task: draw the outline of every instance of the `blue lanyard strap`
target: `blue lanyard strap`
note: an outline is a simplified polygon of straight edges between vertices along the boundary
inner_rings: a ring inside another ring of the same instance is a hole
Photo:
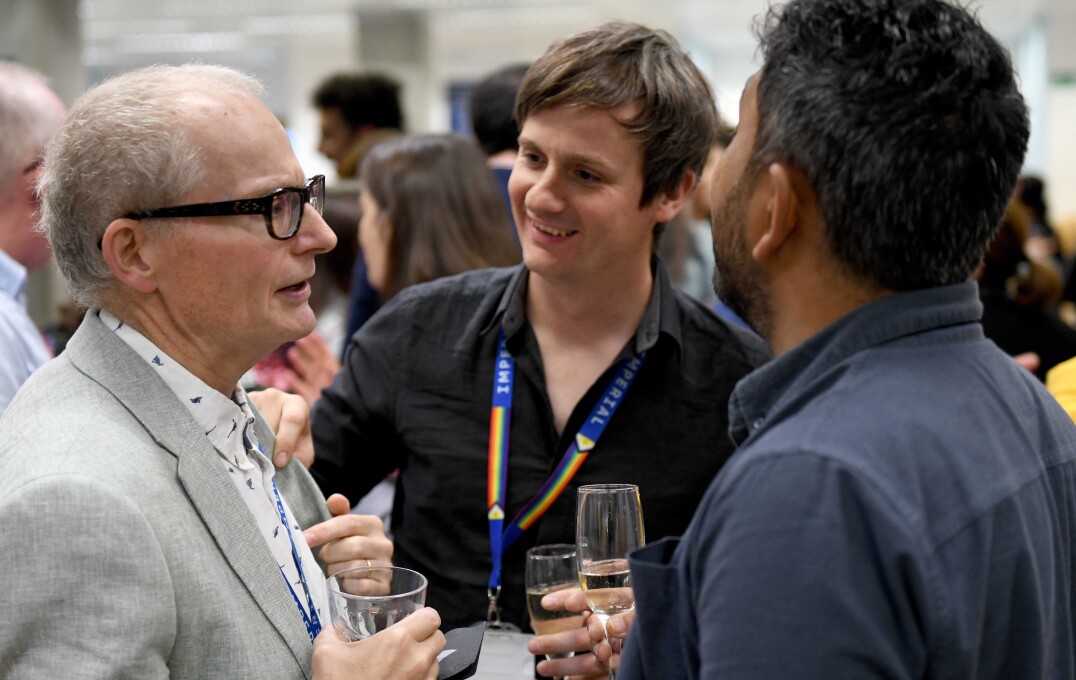
[[[556,468],[538,492],[516,515],[508,527],[504,528],[511,409],[514,383],[514,360],[507,349],[503,328],[499,334],[497,355],[495,359],[488,464],[488,516],[492,562],[489,586],[490,599],[493,606],[502,581],[502,559],[504,551],[543,515],[564,490],[593,449],[633,383],[646,357],[645,352],[621,361],[614,376],[567,448]]]
[[[277,509],[288,536],[291,546],[292,557],[297,570],[307,603],[307,609],[304,608],[284,570],[280,567],[281,573],[297,607],[301,615],[308,634],[312,642],[322,629],[322,625],[312,598],[308,584],[281,498],[274,480],[272,486],[276,501]]]
[[[501,584],[501,557],[506,546],[503,542],[504,507],[506,503],[507,467],[511,413],[513,397],[515,361],[507,349],[503,328],[499,336],[497,357],[495,361],[488,462],[487,499],[489,530],[493,567],[489,582],[491,593]]]

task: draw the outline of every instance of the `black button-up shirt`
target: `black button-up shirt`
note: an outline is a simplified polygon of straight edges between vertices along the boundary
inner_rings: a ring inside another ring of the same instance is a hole
[[[618,482],[639,484],[647,537],[652,539],[683,532],[710,480],[734,449],[727,435],[727,400],[737,381],[770,356],[759,339],[731,326],[672,287],[663,266],[656,260],[652,299],[634,338],[576,406],[560,436],[555,432],[539,347],[525,315],[527,271],[522,267],[474,271],[408,289],[396,296],[353,337],[343,367],[312,413],[316,459],[311,471],[325,493],[342,492],[355,502],[392,470],[400,468],[392,520],[396,564],[415,569],[429,578],[427,604],[439,610],[445,629],[485,619],[491,561],[487,512],[487,463],[492,388],[499,330],[502,326],[516,364],[506,499],[506,523],[541,488],[615,373],[619,359],[647,350],[647,360],[598,444],[563,494],[530,530],[504,552],[502,604],[504,620],[525,624],[524,563],[526,549],[538,544],[575,543],[575,489],[582,484]]]

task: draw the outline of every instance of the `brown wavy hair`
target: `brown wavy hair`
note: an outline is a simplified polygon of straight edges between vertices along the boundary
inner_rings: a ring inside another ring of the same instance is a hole
[[[386,301],[405,287],[473,269],[510,265],[520,262],[520,251],[512,235],[506,207],[481,151],[473,141],[451,134],[416,134],[398,136],[375,145],[362,161],[360,179],[364,191],[369,191],[380,210],[382,220],[390,229],[386,282],[381,294]]]
[[[638,116],[620,123],[638,138],[644,154],[644,179],[640,207],[648,205],[661,191],[675,191],[688,169],[700,175],[718,127],[718,118],[712,90],[701,72],[672,36],[665,32],[626,22],[610,22],[571,36],[553,45],[527,71],[516,99],[515,118],[521,129],[528,116],[539,111],[564,106],[608,110],[632,102],[641,102]]]

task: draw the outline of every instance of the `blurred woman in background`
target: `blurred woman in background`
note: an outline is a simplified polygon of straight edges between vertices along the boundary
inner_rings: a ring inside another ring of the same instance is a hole
[[[1030,255],[1025,248],[1030,232],[1030,216],[1024,207],[1015,199],[1009,203],[1000,226],[985,254],[983,264],[977,275],[983,307],[982,323],[984,334],[1009,355],[1035,353],[1041,361],[1035,373],[1041,379],[1057,364],[1076,355],[1076,331],[1061,321],[1054,312],[1061,293],[1061,278],[1052,264]]]
[[[360,177],[363,190],[360,198],[363,214],[359,230],[359,239],[372,283],[386,301],[407,286],[474,269],[515,264],[520,258],[519,250],[513,241],[498,191],[480,150],[471,140],[449,134],[404,135],[375,146],[361,164]]]

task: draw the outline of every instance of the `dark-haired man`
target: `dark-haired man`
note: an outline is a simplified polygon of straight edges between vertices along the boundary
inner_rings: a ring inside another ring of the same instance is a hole
[[[320,112],[320,138],[318,150],[335,163],[338,177],[353,188],[357,185],[358,170],[363,157],[377,143],[401,133],[403,126],[398,83],[386,75],[370,73],[338,73],[323,81],[313,93],[313,104]],[[346,331],[348,338],[377,311],[381,302],[379,294],[370,284],[367,277],[365,261],[361,256],[356,258],[349,294],[349,305]]]
[[[336,163],[337,172],[341,179],[352,179],[356,177],[360,161],[367,150],[379,141],[400,132],[403,126],[403,121],[399,99],[399,84],[389,77],[377,74],[341,73],[331,77],[319,85],[313,96],[314,106],[319,109],[321,135],[318,150]]]
[[[778,358],[739,383],[730,403],[730,431],[740,449],[709,488],[684,538],[651,544],[633,555],[631,570],[639,610],[625,648],[619,679],[1073,678],[1076,499],[1076,428],[1037,381],[983,336],[975,284],[966,280],[981,258],[1016,182],[1028,139],[1028,116],[1005,51],[965,9],[937,0],[795,0],[768,15],[761,31],[763,66],[744,89],[738,132],[715,173],[712,194],[718,293],[765,337]]]
[[[517,93],[530,64],[520,63],[503,67],[489,74],[475,85],[469,99],[472,128],[476,139],[486,155],[487,163],[503,193],[510,222],[514,220],[508,188],[508,182],[517,157],[519,130],[514,117],[514,105]]]
[[[525,263],[519,267],[471,272],[402,291],[353,338],[342,369],[312,412],[316,458],[311,471],[325,493],[349,488],[357,499],[393,469],[400,468],[392,520],[396,562],[429,576],[428,601],[449,628],[487,617],[491,598],[505,621],[525,626],[524,567],[526,549],[537,544],[574,541],[575,488],[592,482],[639,483],[649,537],[681,533],[709,480],[730,454],[725,417],[728,396],[737,380],[768,357],[760,342],[725,324],[704,307],[675,290],[653,250],[659,227],[681,209],[700,171],[717,122],[712,92],[698,69],[667,33],[614,22],[556,42],[529,70],[520,87],[515,111],[522,128],[510,191]]]

